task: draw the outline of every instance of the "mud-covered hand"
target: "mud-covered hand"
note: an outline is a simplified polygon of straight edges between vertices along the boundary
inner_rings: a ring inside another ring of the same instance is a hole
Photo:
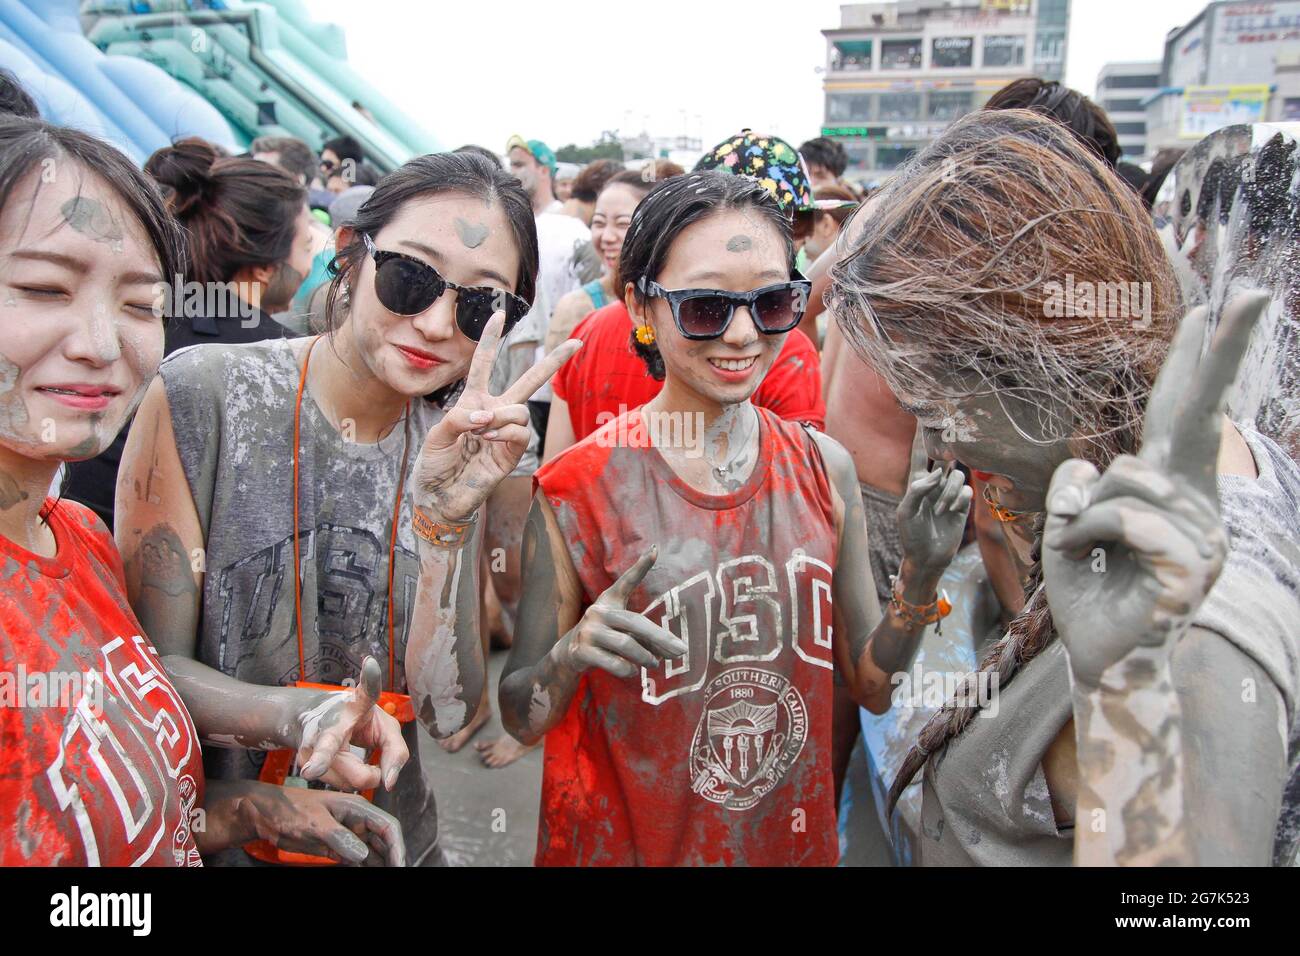
[[[248,781],[239,796],[237,816],[241,827],[250,839],[262,839],[281,849],[331,858],[347,864],[405,866],[405,846],[399,823],[395,818],[357,795],[294,787],[283,787]]]
[[[653,623],[642,614],[627,609],[627,600],[657,560],[657,547],[651,547],[587,608],[579,622],[558,641],[551,653],[572,673],[581,673],[594,667],[618,677],[632,677],[643,667],[654,670],[662,660],[679,658],[686,653],[687,646],[669,631]]]
[[[1170,646],[1185,631],[1220,572],[1227,553],[1227,539],[1219,518],[1216,473],[1225,403],[1255,325],[1268,302],[1267,296],[1249,293],[1226,305],[1214,340],[1204,360],[1199,357],[1209,315],[1204,307],[1192,311],[1183,319],[1149,398],[1139,454],[1118,456],[1102,476],[1091,463],[1072,458],[1059,466],[1049,487],[1043,553],[1046,594],[1057,630],[1068,650],[1074,681],[1084,688],[1097,688],[1105,671],[1136,648]]]
[[[912,447],[909,471],[909,485],[897,509],[897,517],[903,558],[927,573],[941,574],[953,559],[962,541],[973,493],[962,472],[957,467],[946,473],[941,466],[928,471],[921,429],[918,424]]]
[[[298,732],[297,753],[301,776],[347,790],[371,790],[382,784],[387,791],[392,789],[402,768],[409,758],[409,751],[402,737],[399,721],[378,706],[381,689],[381,668],[376,658],[366,656],[357,685],[343,691],[314,691],[304,697],[292,725]],[[371,766],[351,751],[350,745],[381,752],[379,766]]]
[[[497,311],[487,325],[473,355],[463,391],[452,409],[430,430],[419,453],[414,472],[414,503],[434,519],[450,522],[469,520],[497,485],[512,472],[527,449],[530,438],[529,413],[526,402],[581,346],[580,340],[567,340],[526,372],[499,397],[489,394],[489,379],[499,351],[505,314]]]

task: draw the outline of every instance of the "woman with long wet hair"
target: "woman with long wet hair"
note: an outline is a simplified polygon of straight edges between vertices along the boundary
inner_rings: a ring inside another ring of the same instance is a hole
[[[1283,863],[1294,858],[1297,837],[1296,774],[1300,639],[1295,542],[1300,539],[1300,471],[1270,439],[1222,416],[1224,398],[1266,297],[1244,293],[1213,316],[1200,308],[1182,316],[1175,278],[1141,201],[1060,125],[1024,110],[975,113],[957,122],[876,196],[845,257],[834,267],[830,303],[846,341],[880,372],[901,404],[916,415],[930,456],[960,461],[987,476],[985,504],[1007,532],[1028,579],[1025,606],[986,655],[980,673],[926,725],[894,784],[890,805],[922,770],[921,860],[932,864],[1138,863]],[[977,681],[993,681],[998,708],[981,712]]]
[[[503,724],[522,743],[546,737],[537,863],[547,865],[651,865],[678,864],[831,865],[838,857],[830,751],[832,678],[837,669],[859,702],[878,712],[889,708],[893,674],[907,666],[925,625],[940,612],[935,582],[960,542],[970,498],[959,474],[919,466],[899,514],[912,548],[901,566],[890,609],[881,617],[867,562],[865,528],[851,461],[840,445],[749,400],[803,313],[808,283],[795,273],[790,223],[766,188],[750,178],[706,171],[668,179],[650,192],[635,210],[621,253],[619,275],[644,358],[663,366],[664,385],[651,401],[612,420],[539,471],[524,541],[524,587],[516,636],[499,691]]]
[[[185,349],[167,359],[145,397],[127,446],[118,486],[119,536],[133,607],[160,648],[244,681],[275,686],[303,682],[333,685],[352,675],[367,654],[376,657],[412,756],[391,790],[375,797],[400,820],[414,866],[440,863],[433,796],[419,764],[415,723],[442,739],[470,723],[486,691],[478,624],[476,517],[484,498],[520,459],[530,436],[525,400],[578,345],[565,345],[497,397],[489,392],[489,377],[501,337],[527,312],[536,287],[537,239],[529,200],[513,178],[474,153],[419,156],[385,178],[340,236],[337,270],[328,299],[329,333],[311,338]],[[291,771],[288,754],[262,760],[234,753],[208,766],[221,779],[282,778]],[[221,862],[244,863],[249,858],[236,852]]]

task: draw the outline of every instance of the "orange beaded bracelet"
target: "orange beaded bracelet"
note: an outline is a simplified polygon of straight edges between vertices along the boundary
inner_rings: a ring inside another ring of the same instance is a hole
[[[897,575],[891,575],[891,594],[890,605],[909,628],[920,627],[939,622],[951,612],[952,606],[945,591],[940,591],[933,602],[919,605],[906,602],[901,596],[901,582]]]

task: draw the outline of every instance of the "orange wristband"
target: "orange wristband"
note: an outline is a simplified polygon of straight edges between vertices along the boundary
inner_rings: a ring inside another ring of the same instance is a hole
[[[417,508],[412,510],[412,527],[416,534],[438,547],[446,549],[455,549],[463,546],[472,534],[476,521],[449,523],[436,522],[430,519]]]
[[[890,605],[908,627],[919,627],[939,622],[951,612],[952,606],[946,595],[946,591],[940,591],[933,602],[919,605],[908,603],[901,597],[901,582],[896,574],[892,579],[892,589]]]

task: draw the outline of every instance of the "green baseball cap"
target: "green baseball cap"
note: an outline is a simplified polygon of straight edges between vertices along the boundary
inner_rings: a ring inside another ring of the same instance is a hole
[[[512,148],[518,147],[523,149],[531,155],[539,163],[548,167],[553,178],[558,168],[558,162],[554,152],[543,141],[535,139],[531,140],[525,140],[518,135],[512,135],[505,146],[507,154]]]

